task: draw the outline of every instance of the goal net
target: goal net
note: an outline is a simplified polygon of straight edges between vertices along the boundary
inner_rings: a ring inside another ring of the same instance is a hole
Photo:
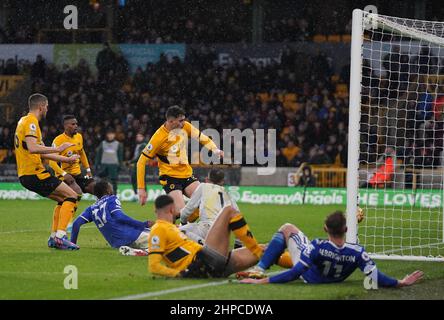
[[[424,21],[385,16],[354,10],[353,15],[351,62],[350,106],[347,185],[347,214],[348,226],[347,241],[361,243],[374,258],[418,260],[444,260],[444,210],[443,206],[444,162],[443,146],[444,132],[444,22]],[[356,216],[358,202],[365,213],[365,220],[357,225]]]

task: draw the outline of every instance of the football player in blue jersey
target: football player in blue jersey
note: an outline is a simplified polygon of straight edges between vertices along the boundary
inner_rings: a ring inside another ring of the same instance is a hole
[[[328,235],[328,240],[315,239],[311,243],[301,230],[291,224],[284,224],[273,237],[257,266],[248,271],[237,273],[238,278],[246,277],[240,283],[255,283],[259,284],[272,283],[283,283],[299,279],[311,284],[343,282],[358,268],[366,275],[371,277],[378,287],[401,287],[411,285],[422,279],[423,271],[416,271],[399,280],[390,277],[379,271],[362,246],[345,242],[345,235],[347,231],[345,215],[340,211],[336,211],[326,218],[324,228]],[[289,270],[268,278],[263,272],[276,262],[285,249],[289,251],[294,266]]]
[[[120,201],[113,193],[113,187],[108,181],[103,180],[96,183],[94,187],[94,194],[98,200],[93,205],[89,207],[74,221],[71,236],[71,242],[76,244],[80,228],[84,224],[94,222],[95,224],[106,240],[113,248],[119,248],[120,252],[124,255],[146,256],[148,247],[149,229],[154,222],[148,221],[143,222],[133,219],[125,214],[122,210]]]

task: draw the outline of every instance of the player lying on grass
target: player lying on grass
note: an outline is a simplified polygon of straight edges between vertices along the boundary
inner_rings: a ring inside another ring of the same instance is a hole
[[[311,284],[343,282],[358,268],[368,276],[377,276],[377,283],[379,287],[401,287],[411,285],[423,277],[423,271],[416,271],[401,280],[397,280],[386,275],[379,271],[362,246],[345,242],[346,226],[346,218],[342,212],[337,211],[326,217],[324,228],[328,235],[328,240],[315,239],[311,243],[301,230],[291,224],[284,224],[273,237],[257,266],[250,271],[237,273],[237,277],[251,277],[240,281],[243,283],[254,283],[258,284],[275,283],[283,283],[299,279]],[[289,270],[269,278],[265,277],[263,271],[269,268],[287,248],[290,253],[294,266]]]
[[[78,155],[74,155],[70,157],[61,156],[58,154],[74,145],[69,142],[63,143],[57,147],[47,147],[43,144],[39,121],[46,118],[48,110],[48,100],[46,96],[39,94],[32,94],[28,99],[29,113],[20,119],[16,128],[14,141],[16,161],[17,161],[17,171],[20,183],[27,189],[57,202],[58,213],[54,212],[51,230],[51,234],[47,244],[53,243],[53,247],[63,250],[78,250],[77,246],[66,239],[66,231],[68,224],[77,208],[77,193],[71,189],[68,185],[56,177],[51,175],[46,169],[43,162],[49,160],[60,162],[73,163],[78,161]]]
[[[107,180],[101,180],[96,183],[94,187],[94,194],[98,199],[96,203],[89,207],[74,221],[71,237],[71,242],[77,243],[80,227],[87,223],[94,222],[97,227],[111,247],[118,248],[123,255],[147,255],[147,251],[149,232],[152,222],[150,221],[143,222],[135,220],[126,215],[122,210],[120,201],[113,193],[113,187]]]
[[[209,231],[203,246],[191,240],[174,225],[175,217],[175,207],[173,198],[168,195],[161,195],[155,201],[155,209],[157,220],[151,229],[148,243],[149,249],[149,270],[152,274],[170,277],[190,277],[195,278],[224,277],[241,270],[245,270],[255,264],[263,253],[263,249],[257,242],[242,215],[231,206],[226,206],[216,218]],[[230,230],[244,243],[246,247],[229,251]]]
[[[180,230],[188,236],[192,240],[201,244],[203,244],[206,237],[211,226],[214,222],[217,216],[225,206],[230,205],[237,211],[240,211],[235,201],[229,196],[224,187],[224,172],[219,169],[211,169],[205,183],[200,183],[189,200],[185,207],[181,209],[180,214],[181,225]],[[238,239],[236,239],[237,247],[242,247],[242,245]],[[189,223],[189,221],[194,221],[199,218],[198,222]]]
[[[178,219],[180,210],[185,206],[183,194],[190,198],[200,182],[193,176],[193,170],[189,163],[187,155],[187,140],[190,138],[198,140],[198,142],[222,158],[224,154],[209,137],[203,134],[189,122],[185,120],[185,112],[180,106],[170,106],[166,112],[166,121],[153,135],[143,151],[137,163],[137,175],[138,195],[140,204],[143,205],[147,202],[147,194],[145,188],[145,167],[148,160],[157,157],[159,170],[159,181],[166,193],[173,197],[176,207],[176,216]]]

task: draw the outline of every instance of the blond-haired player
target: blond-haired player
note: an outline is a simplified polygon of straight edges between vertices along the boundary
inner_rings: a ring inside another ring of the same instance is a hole
[[[48,101],[47,97],[41,94],[34,94],[29,97],[28,101],[29,113],[19,120],[15,133],[14,141],[18,175],[20,183],[27,189],[40,195],[51,199],[61,204],[60,208],[60,212],[58,216],[54,216],[51,231],[51,235],[47,245],[66,250],[76,250],[80,248],[66,239],[66,228],[76,209],[77,194],[69,186],[59,179],[51,175],[44,166],[43,160],[51,160],[61,162],[73,163],[78,160],[78,156],[66,157],[57,155],[73,145],[70,143],[64,143],[58,147],[47,147],[43,145],[41,131],[39,125],[39,121],[46,117],[48,110]]]

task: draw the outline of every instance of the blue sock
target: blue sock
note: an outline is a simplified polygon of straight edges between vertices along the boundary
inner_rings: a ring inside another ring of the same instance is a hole
[[[275,263],[280,256],[284,251],[286,247],[285,238],[283,234],[284,233],[278,232],[274,234],[274,235],[258,264],[259,267],[265,270]]]

